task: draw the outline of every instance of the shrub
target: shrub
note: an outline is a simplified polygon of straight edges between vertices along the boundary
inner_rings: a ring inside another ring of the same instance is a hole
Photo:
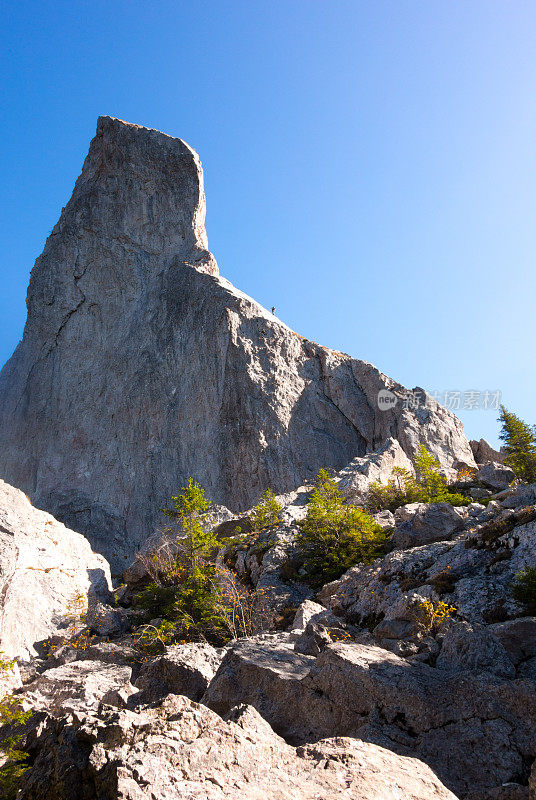
[[[395,466],[386,485],[374,482],[370,485],[367,496],[366,507],[372,513],[385,509],[393,511],[403,505],[413,502],[418,502],[422,496],[421,488],[414,477],[409,471]]]
[[[516,575],[516,580],[512,588],[512,596],[524,609],[528,614],[532,615],[536,614],[536,567],[526,567]]]
[[[441,600],[435,602],[425,598],[425,599],[418,603],[416,614],[418,620],[426,629],[430,633],[434,634],[438,632],[441,627],[451,616],[457,609]]]
[[[506,456],[504,460],[506,465],[510,466],[517,477],[528,483],[536,483],[536,431],[514,414],[501,405],[499,421],[503,424],[500,437],[505,443]]]
[[[43,644],[43,651],[48,656],[52,655],[55,651],[66,645],[78,650],[86,651],[91,645],[95,638],[86,627],[88,610],[88,596],[79,590],[75,590],[72,596],[69,600],[66,606],[66,611],[65,620],[67,627],[65,634],[60,638],[56,637],[46,640]]]
[[[179,495],[173,498],[173,508],[164,512],[176,521],[176,529],[167,531],[167,537],[153,554],[145,558],[152,580],[135,598],[135,604],[146,611],[149,617],[159,620],[140,627],[133,637],[135,646],[145,655],[155,655],[168,645],[190,641],[206,641],[219,645],[238,635],[248,635],[252,630],[256,600],[255,593],[248,593],[231,571],[214,559],[222,544],[211,526],[210,505],[202,488],[190,479]]]
[[[447,502],[455,506],[470,504],[471,499],[461,494],[449,491],[447,480],[441,473],[440,463],[431,454],[423,444],[418,445],[418,453],[414,460],[417,482],[421,489],[423,499],[419,502]]]
[[[220,566],[218,583],[220,591],[216,609],[231,638],[235,639],[245,636],[251,636],[264,630],[270,629],[275,624],[275,613],[268,602],[262,589],[249,589],[243,585],[234,572]]]
[[[264,529],[277,526],[280,522],[282,507],[277,501],[273,492],[269,488],[263,495],[260,501],[250,514],[250,518],[254,531],[260,531]]]
[[[309,502],[305,519],[298,523],[299,529],[297,540],[303,560],[304,579],[313,586],[320,586],[339,577],[350,567],[360,562],[367,563],[373,560],[380,552],[385,541],[385,534],[382,528],[363,510],[345,502],[336,483],[325,470],[320,470],[315,481],[316,487]]]
[[[24,735],[21,728],[32,715],[31,711],[24,712],[21,700],[11,695],[7,695],[0,700],[0,725],[2,729],[2,735],[0,739],[0,752],[3,762],[0,767],[0,797],[4,800],[15,800],[21,779],[28,768],[27,761],[28,756],[22,749]],[[12,670],[15,662],[0,658],[0,672]]]
[[[368,492],[366,506],[369,511],[374,512],[385,509],[393,510],[408,503],[419,502],[447,502],[454,506],[468,505],[472,500],[460,493],[450,492],[446,478],[441,473],[440,464],[424,446],[420,444],[414,461],[416,474],[415,478],[409,471],[399,468],[394,468],[391,477],[386,485],[372,483]]]

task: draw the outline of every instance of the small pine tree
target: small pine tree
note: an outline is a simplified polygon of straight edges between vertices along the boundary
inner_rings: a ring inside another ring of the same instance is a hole
[[[271,527],[275,527],[280,523],[282,507],[277,501],[273,491],[267,489],[257,505],[250,514],[250,520],[254,531],[260,531]]]
[[[243,635],[254,630],[263,613],[262,604],[258,603],[257,594],[248,592],[233,574],[214,557],[223,544],[213,529],[209,502],[202,487],[191,479],[177,496],[172,498],[172,508],[162,511],[176,521],[177,530],[171,532],[171,543],[164,541],[161,548],[148,560],[152,581],[135,597],[135,602],[148,613],[148,618],[159,618],[158,622],[153,621],[140,627],[134,635],[134,642],[143,657],[155,655],[171,644],[187,641],[207,641],[220,646],[238,633]],[[272,523],[281,510],[271,493],[266,493],[262,506],[264,523]]]
[[[448,494],[448,488],[446,478],[440,473],[440,464],[432,455],[423,444],[419,444],[417,453],[414,462],[417,481],[421,488],[424,502],[439,502],[444,496]]]
[[[505,448],[506,453],[505,464],[511,467],[516,476],[527,483],[536,483],[536,431],[514,414],[501,405],[499,421],[503,424],[500,437],[505,443]]]
[[[320,470],[315,481],[316,487],[309,502],[305,519],[298,523],[299,529],[297,540],[304,562],[305,578],[312,586],[320,586],[339,577],[349,568],[359,562],[368,563],[378,555],[385,540],[384,531],[368,514],[361,509],[346,503],[336,483],[325,470]]]
[[[191,478],[178,496],[172,497],[173,509],[163,509],[163,513],[175,519],[180,531],[183,534],[180,539],[180,548],[184,565],[192,576],[198,571],[202,558],[208,556],[220,543],[210,524],[210,503],[206,496],[203,488]]]
[[[148,611],[150,615],[164,618],[158,627],[145,626],[138,642],[149,653],[158,651],[161,647],[179,640],[212,638],[215,642],[219,641],[221,624],[215,610],[219,601],[219,594],[216,582],[216,567],[211,558],[221,544],[211,524],[210,504],[202,487],[190,478],[179,494],[172,498],[172,508],[162,510],[166,515],[174,519],[178,528],[176,541],[177,555],[171,563],[166,563],[163,569],[151,583],[135,597],[137,604]]]

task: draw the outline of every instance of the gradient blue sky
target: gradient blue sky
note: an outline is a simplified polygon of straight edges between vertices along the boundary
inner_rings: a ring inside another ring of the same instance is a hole
[[[199,152],[205,168],[208,237],[223,274],[305,336],[373,363],[404,384],[434,390],[501,390],[506,405],[536,423],[535,327],[536,177],[536,4],[514,0],[244,0],[171,1],[0,2],[1,12],[1,236],[0,362],[6,361],[22,335],[28,274],[74,185],[100,114],[109,114],[182,137]],[[459,413],[469,436],[497,441],[496,411],[468,411]]]

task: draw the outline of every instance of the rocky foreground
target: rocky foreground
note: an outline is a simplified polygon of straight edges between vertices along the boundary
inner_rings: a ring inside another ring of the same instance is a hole
[[[276,627],[216,649],[207,643],[174,644],[155,658],[141,659],[130,634],[138,621],[129,600],[145,578],[139,558],[128,571],[116,605],[103,582],[90,583],[95,569],[108,572],[81,537],[32,507],[20,492],[2,485],[0,538],[3,597],[16,596],[17,562],[12,554],[26,541],[40,557],[39,595],[49,599],[35,610],[33,643],[30,621],[18,641],[10,634],[18,610],[6,602],[0,629],[2,646],[19,647],[17,663],[4,686],[34,712],[26,728],[24,745],[32,764],[21,783],[20,800],[125,800],[189,798],[361,798],[410,799],[527,800],[536,777],[536,620],[512,599],[512,583],[521,568],[536,563],[536,485],[510,485],[512,473],[499,463],[482,465],[470,491],[486,501],[455,508],[446,503],[412,504],[376,515],[390,530],[391,551],[368,566],[356,565],[338,580],[314,592],[287,569],[295,550],[296,520],[303,516],[308,486],[286,496],[282,524],[264,541],[251,541],[228,554],[241,578],[263,592],[277,618]],[[354,500],[400,457],[395,441],[367,459],[357,459],[339,474],[341,485]],[[68,589],[56,581],[52,556],[58,547],[70,552],[73,583]],[[89,612],[76,618],[69,599],[75,585],[89,595]],[[422,610],[450,608],[440,620]],[[41,538],[27,535],[42,530]]]

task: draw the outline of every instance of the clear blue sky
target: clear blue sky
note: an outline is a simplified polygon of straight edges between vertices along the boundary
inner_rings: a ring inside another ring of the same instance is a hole
[[[529,421],[536,422],[535,322],[536,182],[536,4],[514,0],[220,0],[190,0],[1,2],[1,235],[0,362],[6,361],[23,332],[28,274],[72,189],[100,113],[115,116],[184,138],[199,152],[205,167],[208,239],[223,274],[305,336],[369,361],[410,387],[419,385],[431,390],[502,390],[504,403]],[[498,427],[494,411],[461,411],[467,434],[497,442]]]

